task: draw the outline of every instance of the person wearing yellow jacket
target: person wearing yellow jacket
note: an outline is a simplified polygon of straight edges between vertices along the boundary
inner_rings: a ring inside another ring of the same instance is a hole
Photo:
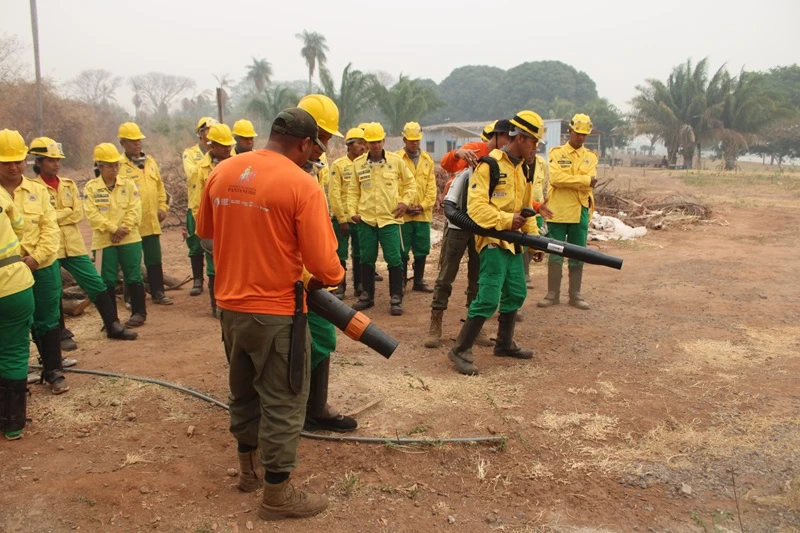
[[[545,201],[544,192],[544,185],[546,177],[546,173],[547,161],[541,156],[537,154],[528,161],[529,171],[532,173],[533,179],[532,185],[534,202],[540,204]],[[537,251],[533,251],[526,249],[524,252],[524,270],[527,289],[533,288],[530,273],[530,263],[532,259],[536,262],[541,262],[544,256],[543,252]],[[536,215],[537,227],[541,230],[545,220],[540,213]]]
[[[200,239],[195,234],[196,223],[195,218],[200,202],[202,187],[197,184],[194,177],[197,166],[209,150],[208,131],[212,125],[218,123],[216,119],[209,117],[202,117],[198,122],[196,128],[198,143],[184,150],[183,155],[183,166],[187,181],[186,237],[185,239],[191,264],[193,280],[193,285],[189,293],[191,297],[200,295],[203,290],[204,253],[200,243]]]
[[[55,211],[49,202],[49,196],[45,188],[23,176],[19,165],[10,165],[7,172],[0,173],[0,183],[9,195],[13,196],[15,205],[24,220],[24,230],[21,242],[22,260],[33,273],[34,283],[33,289],[34,305],[32,336],[39,352],[43,368],[42,379],[51,384],[51,391],[56,395],[70,390],[63,373],[61,343],[60,311],[62,284],[60,269],[57,257],[60,240],[60,234]]]
[[[4,186],[0,188],[0,340],[0,430],[9,441],[19,439],[26,424],[27,404],[27,371],[30,352],[30,336],[35,305],[33,291],[34,280],[31,269],[23,260],[20,242],[24,232],[24,221],[22,212],[16,206],[12,195]],[[22,137],[17,131],[4,129],[0,133],[0,178],[3,184],[18,181],[26,166],[27,147]]]
[[[384,150],[385,132],[381,124],[374,121],[366,126],[365,135],[368,151],[354,161],[355,180],[348,189],[348,213],[352,221],[358,224],[359,240],[361,255],[363,291],[353,308],[360,311],[374,306],[375,282],[375,269],[379,242],[389,269],[390,314],[396,316],[403,314],[403,271],[401,233],[400,228],[409,205],[413,204],[416,197],[416,188],[413,173],[399,155]]]
[[[107,337],[111,339],[134,340],[138,337],[137,333],[126,328],[119,322],[115,299],[110,296],[104,283],[88,255],[78,224],[84,217],[80,192],[74,181],[59,176],[60,160],[65,158],[60,143],[46,137],[41,137],[31,141],[29,153],[35,157],[33,169],[36,175],[35,182],[43,186],[47,190],[51,206],[55,209],[57,222],[60,230],[60,243],[58,251],[58,259],[61,267],[70,273],[97,309],[103,322]]]
[[[232,130],[233,137],[235,141],[235,145],[231,152],[231,155],[235,155],[252,151],[254,147],[255,139],[258,135],[251,121],[244,119],[240,119],[234,123]]]
[[[124,178],[131,179],[137,186],[141,202],[142,216],[139,232],[141,239],[144,262],[153,303],[161,305],[173,305],[172,300],[165,294],[160,237],[162,232],[160,223],[165,220],[169,210],[166,193],[158,165],[153,157],[142,152],[142,141],[145,137],[136,123],[128,122],[119,127],[119,140],[124,152],[120,164],[120,175]]]
[[[141,327],[146,321],[145,291],[140,266],[142,259],[142,239],[138,230],[142,217],[142,207],[139,190],[133,180],[123,177],[119,172],[121,156],[112,143],[103,143],[94,147],[95,177],[86,183],[83,194],[85,215],[93,231],[91,247],[93,251],[101,250],[101,277],[111,298],[115,299],[119,268],[121,269],[130,299],[132,316],[124,325],[130,328]]]
[[[596,154],[584,146],[585,138],[592,132],[592,124],[589,115],[579,113],[574,116],[569,125],[570,140],[565,144],[551,149],[549,156],[549,178],[548,197],[550,206],[556,215],[548,221],[548,237],[580,246],[586,246],[588,235],[589,222],[592,217],[594,206],[593,190],[597,183],[597,170],[598,158]],[[560,303],[560,292],[563,268],[563,256],[550,254],[548,264],[548,291],[544,299],[538,302],[538,307],[549,307]],[[587,311],[590,307],[581,294],[583,263],[570,258],[568,266],[569,276],[569,305]]]
[[[419,148],[423,134],[418,122],[410,122],[405,124],[402,134],[405,147],[397,152],[402,158],[414,175],[416,190],[415,198],[404,216],[404,223],[402,227],[402,253],[404,273],[404,287],[407,280],[409,253],[413,251],[414,261],[414,278],[412,290],[431,294],[434,290],[428,286],[424,280],[426,262],[431,248],[430,237],[431,223],[433,216],[433,209],[438,195],[435,172],[435,165],[431,155]]]
[[[519,348],[513,339],[517,311],[523,304],[527,294],[523,268],[522,251],[517,245],[491,237],[475,236],[475,245],[480,257],[479,289],[477,297],[470,305],[465,322],[448,356],[460,374],[477,375],[472,348],[486,320],[499,309],[498,330],[494,352],[495,356],[531,359],[533,351]],[[479,164],[471,177],[467,203],[468,215],[479,225],[489,229],[519,231],[538,234],[535,217],[525,218],[522,214],[523,208],[534,208],[532,183],[528,181],[526,161],[535,153],[539,141],[544,135],[544,121],[533,111],[525,110],[517,113],[510,121],[513,127],[509,134],[511,141],[503,149],[490,152],[489,157],[497,161],[500,178],[490,193],[491,174],[490,165],[485,162]]]
[[[357,299],[362,290],[360,256],[357,232],[354,225],[351,231],[349,217],[347,213],[347,191],[353,180],[354,172],[354,160],[366,151],[366,143],[364,139],[364,131],[359,128],[350,128],[345,136],[347,154],[333,162],[331,166],[329,189],[329,200],[334,230],[339,244],[337,252],[341,263],[345,270],[350,245],[352,241],[352,264],[354,295]],[[344,299],[347,284],[346,277],[335,293],[339,299]]]

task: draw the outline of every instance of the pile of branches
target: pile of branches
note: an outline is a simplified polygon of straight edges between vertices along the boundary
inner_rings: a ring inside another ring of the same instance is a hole
[[[185,176],[181,159],[176,160],[170,159],[160,164],[160,170],[162,179],[168,198],[168,203],[170,207],[170,211],[168,217],[162,224],[162,228],[166,228],[185,225],[185,218],[188,205],[187,192],[187,181]]]

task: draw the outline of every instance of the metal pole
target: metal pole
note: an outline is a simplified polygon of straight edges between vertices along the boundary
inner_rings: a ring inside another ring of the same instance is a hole
[[[38,18],[36,0],[30,0],[30,8],[35,60],[35,71],[37,91],[37,120],[36,129],[38,137],[43,135],[43,95],[39,49]]]

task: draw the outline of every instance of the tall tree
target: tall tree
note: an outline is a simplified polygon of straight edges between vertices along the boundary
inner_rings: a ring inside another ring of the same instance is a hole
[[[303,30],[302,33],[296,34],[296,37],[302,41],[303,45],[301,51],[301,55],[304,59],[308,68],[308,94],[312,93],[312,80],[317,67],[323,67],[327,60],[326,54],[329,50],[325,37],[320,33]]]
[[[270,82],[273,74],[273,71],[271,63],[265,59],[256,59],[255,56],[252,60],[252,64],[248,66],[248,70],[245,78],[252,83],[255,89],[256,93],[261,93]]]
[[[278,86],[266,89],[262,93],[252,96],[246,107],[246,112],[251,115],[264,126],[270,125],[279,112],[285,109],[295,106],[300,99],[297,93],[292,89],[282,86]]]
[[[0,83],[10,83],[18,80],[22,78],[23,67],[21,60],[23,49],[18,37],[14,36],[0,36]]]
[[[351,128],[356,122],[358,113],[372,106],[375,101],[378,82],[375,76],[371,74],[366,74],[359,70],[352,68],[351,62],[343,70],[340,86],[337,90],[330,72],[324,67],[320,68],[320,76],[323,94],[331,98],[337,105],[340,115],[340,124],[342,129]]]
[[[441,106],[442,103],[437,94],[435,89],[417,79],[412,79],[401,74],[399,81],[389,89],[383,86],[376,86],[376,102],[380,110],[386,118],[389,134],[399,135],[405,123],[409,121],[419,121],[421,117]]]
[[[84,70],[75,78],[68,83],[69,92],[74,98],[91,105],[108,105],[116,100],[116,92],[122,81],[122,77],[114,76],[111,72],[101,69],[94,69],[92,70]]]
[[[140,97],[143,106],[148,107],[152,112],[166,116],[171,106],[179,96],[185,92],[194,88],[195,81],[187,77],[154,72],[145,74],[133,76],[128,81],[130,88]]]

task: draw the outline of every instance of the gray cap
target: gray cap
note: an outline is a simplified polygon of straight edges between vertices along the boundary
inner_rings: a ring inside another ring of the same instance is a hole
[[[295,107],[284,110],[279,113],[272,124],[271,131],[281,134],[295,137],[303,139],[310,138],[325,152],[325,147],[318,137],[318,127],[314,118],[306,111],[300,108]]]

